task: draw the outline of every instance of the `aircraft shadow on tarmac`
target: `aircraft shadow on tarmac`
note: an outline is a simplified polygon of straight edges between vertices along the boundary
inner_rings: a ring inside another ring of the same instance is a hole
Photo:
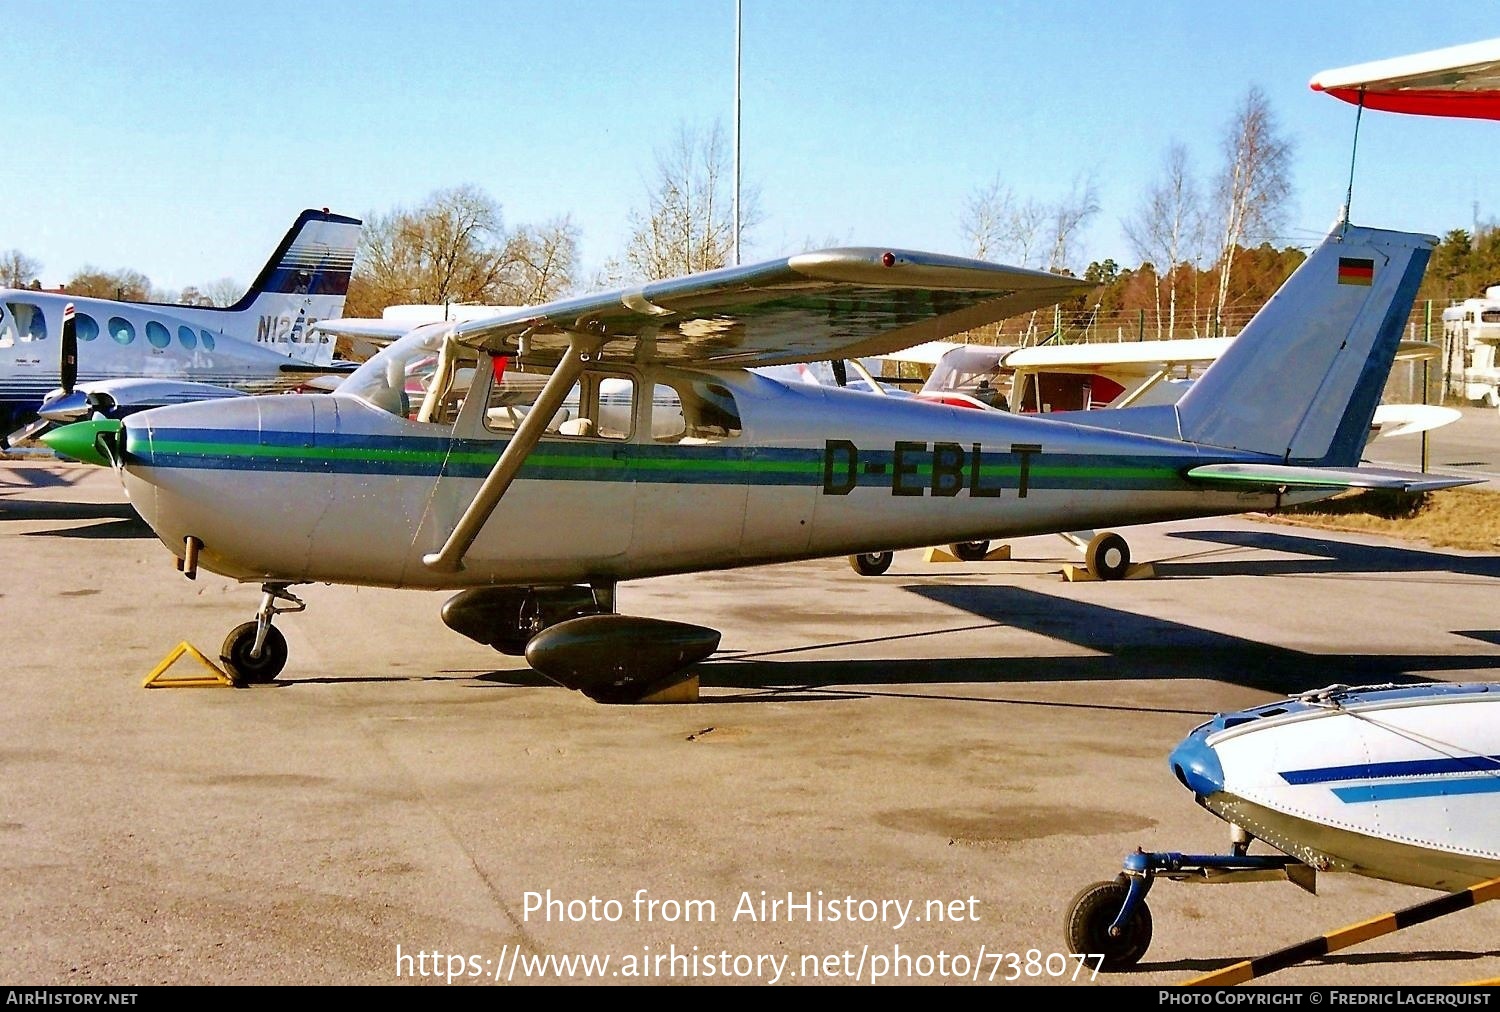
[[[1161,577],[1255,575],[1356,575],[1378,573],[1444,572],[1457,575],[1500,578],[1500,555],[1462,555],[1414,547],[1392,547],[1268,531],[1214,531],[1171,532],[1168,537],[1217,544],[1232,548],[1289,554],[1296,558],[1225,558],[1223,552],[1212,552],[1197,560],[1192,554],[1157,562],[1157,570]]]
[[[1500,956],[1500,950],[1482,951],[1458,950],[1421,950],[1404,952],[1391,951],[1331,954],[1306,962],[1305,966],[1351,965],[1366,965],[1414,962],[1464,962]],[[1135,974],[1168,971],[1210,971],[1219,969],[1245,959],[1255,958],[1260,953],[1246,953],[1243,957],[1223,958],[1192,958],[1154,962],[1144,961],[1128,969],[1111,975],[1114,979],[1125,978]],[[1273,978],[1266,977],[1266,986],[1278,986]]]
[[[61,473],[47,468],[37,467],[0,467],[0,489],[28,490],[45,487],[70,487],[77,484],[87,469],[75,469],[75,473]]]
[[[982,623],[902,635],[830,641],[771,651],[734,653],[725,650],[696,668],[703,686],[752,690],[748,695],[706,697],[705,702],[825,700],[849,696],[904,695],[891,687],[1160,679],[1212,679],[1284,695],[1337,683],[1366,684],[1474,677],[1474,672],[1500,669],[1500,655],[1446,654],[1310,653],[1172,621],[1009,585],[906,585],[902,590],[987,620]],[[903,658],[818,658],[818,651],[867,647],[878,656],[883,642],[965,634],[1001,624],[1067,643],[1092,654]],[[923,692],[919,696],[996,703],[1140,710],[1139,706],[1051,702]],[[531,670],[490,671],[478,677],[494,685],[550,685]],[[1483,642],[1500,644],[1500,631],[1472,630],[1455,633]]]
[[[82,503],[26,500],[22,501],[0,497],[0,521],[57,521],[61,522],[107,520],[112,523],[86,523],[79,526],[62,527],[41,531],[22,532],[20,536],[27,537],[97,538],[110,539],[146,538],[154,536],[151,530],[129,503]]]
[[[818,644],[774,652],[741,654],[704,663],[699,668],[702,685],[743,688],[917,685],[1186,678],[1218,680],[1285,695],[1338,682],[1356,684],[1441,678],[1444,673],[1500,669],[1500,655],[1400,654],[1313,654],[1164,619],[1006,585],[915,585],[902,588],[916,595],[1003,624],[1098,652],[1092,655],[895,659],[781,659],[830,647],[879,643],[880,639]],[[1500,640],[1500,633],[1470,633],[1470,638]]]

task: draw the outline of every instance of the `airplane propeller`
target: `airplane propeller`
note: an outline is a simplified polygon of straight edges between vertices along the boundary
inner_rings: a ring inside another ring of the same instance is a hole
[[[78,369],[77,360],[78,350],[76,314],[74,304],[68,303],[64,308],[61,337],[60,364],[60,373],[61,385],[65,395],[72,392],[77,379]]]

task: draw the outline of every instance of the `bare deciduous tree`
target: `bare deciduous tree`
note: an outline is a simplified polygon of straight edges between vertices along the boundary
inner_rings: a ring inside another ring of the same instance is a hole
[[[27,256],[17,249],[10,249],[0,254],[0,287],[23,288],[31,285],[37,280],[42,267],[41,263]]]
[[[960,231],[967,241],[972,255],[981,259],[999,259],[1021,266],[1061,270],[1070,267],[1071,244],[1077,233],[1099,209],[1096,189],[1091,179],[1078,180],[1069,195],[1054,203],[1045,203],[1032,198],[1020,202],[998,174],[990,182],[974,190],[967,199],[960,220]]]
[[[613,279],[626,275],[645,280],[663,279],[718,268],[730,263],[734,246],[732,178],[727,166],[726,144],[721,124],[716,121],[707,131],[682,125],[671,143],[657,153],[655,175],[648,187],[645,210],[630,214],[631,235],[624,254],[624,263],[606,266],[605,275]],[[754,189],[741,189],[741,239],[759,219]]]
[[[999,260],[1023,267],[1039,267],[1054,271],[1065,271],[1070,268],[1078,233],[1099,210],[1096,188],[1091,178],[1079,177],[1068,195],[1053,203],[1045,203],[1034,199],[1018,200],[997,174],[991,181],[973,191],[966,202],[960,221],[960,230],[968,241],[972,255],[981,259]],[[1038,336],[1038,312],[1032,312],[1021,339],[1026,344]]]
[[[75,272],[66,284],[65,291],[78,296],[141,302],[151,300],[153,291],[149,278],[137,271],[128,268],[107,272],[88,265]]]
[[[199,291],[202,300],[208,305],[218,307],[226,307],[234,304],[246,294],[247,286],[230,277],[222,277],[202,286]]]
[[[539,227],[523,227],[512,233],[506,231],[499,204],[476,186],[463,186],[434,192],[421,207],[367,216],[345,311],[350,316],[373,316],[392,304],[524,304],[556,297],[572,287],[576,256],[577,230],[566,217]]]
[[[1224,164],[1217,186],[1217,195],[1224,214],[1215,318],[1220,331],[1236,249],[1252,234],[1268,237],[1280,228],[1291,189],[1292,142],[1280,135],[1267,97],[1258,86],[1251,86],[1228,126],[1223,142]]]
[[[978,259],[989,260],[1003,255],[1011,245],[1015,211],[1013,193],[997,173],[988,183],[975,189],[967,199],[960,221],[960,230],[968,245],[971,255]]]
[[[536,304],[552,300],[567,292],[573,285],[576,267],[578,230],[568,215],[539,227],[521,226],[508,240],[515,267],[514,284],[518,293],[518,301],[523,304]]]
[[[1069,194],[1048,208],[1046,218],[1050,233],[1051,246],[1045,268],[1054,271],[1071,271],[1074,266],[1072,262],[1073,245],[1078,233],[1100,210],[1096,187],[1091,177],[1076,179]]]
[[[1135,215],[1123,223],[1125,234],[1142,260],[1153,265],[1154,300],[1158,338],[1175,334],[1177,303],[1176,277],[1178,265],[1191,258],[1201,241],[1202,215],[1197,187],[1190,171],[1188,153],[1181,143],[1172,143],[1165,154],[1161,174],[1146,194]],[[1167,282],[1168,311],[1164,335],[1162,305],[1162,280]]]

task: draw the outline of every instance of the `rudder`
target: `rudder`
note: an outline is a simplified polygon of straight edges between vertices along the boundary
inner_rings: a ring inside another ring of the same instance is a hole
[[[255,344],[317,366],[329,364],[333,356],[333,339],[310,329],[317,320],[341,318],[361,232],[361,220],[310,208],[301,213],[245,295],[227,310],[255,317]]]
[[[1337,466],[1357,464],[1426,265],[1437,240],[1433,236],[1340,225],[1316,249],[1176,405],[1180,436],[1192,442],[1270,454],[1298,464]]]

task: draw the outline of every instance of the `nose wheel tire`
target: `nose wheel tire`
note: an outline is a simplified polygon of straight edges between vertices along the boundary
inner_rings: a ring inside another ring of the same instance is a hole
[[[853,555],[848,558],[851,566],[860,576],[878,576],[887,572],[893,563],[894,553],[888,551]]]
[[[1066,915],[1065,933],[1070,952],[1103,954],[1101,969],[1107,971],[1125,970],[1137,964],[1147,951],[1152,937],[1152,917],[1143,897],[1138,903],[1118,937],[1111,936],[1108,930],[1123,907],[1129,887],[1128,882],[1118,879],[1093,883],[1082,890],[1074,897]]]
[[[1089,572],[1099,580],[1117,580],[1125,578],[1130,566],[1130,553],[1128,544],[1124,538],[1113,532],[1103,532],[1093,536],[1086,549],[1086,565]]]
[[[960,560],[969,562],[982,561],[988,555],[990,548],[990,542],[985,540],[957,543],[949,546],[951,553]]]
[[[284,668],[288,658],[288,647],[283,635],[273,625],[269,628],[259,657],[252,657],[258,622],[250,621],[235,627],[228,635],[221,650],[221,659],[236,681],[245,684],[260,684],[272,682]]]

